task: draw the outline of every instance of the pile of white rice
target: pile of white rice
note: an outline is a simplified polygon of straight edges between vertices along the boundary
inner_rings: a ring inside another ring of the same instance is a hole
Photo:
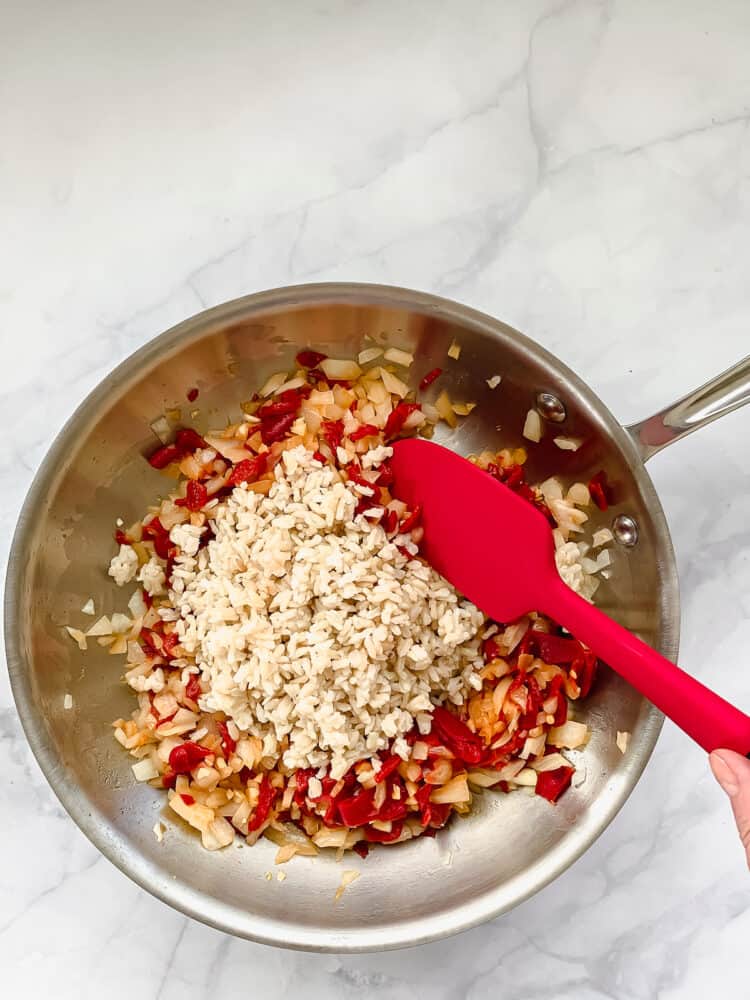
[[[416,724],[423,733],[429,731],[431,704],[445,699],[460,705],[471,690],[481,688],[479,673],[483,666],[478,635],[484,615],[431,568],[402,554],[397,547],[408,539],[389,541],[381,527],[354,513],[359,497],[356,486],[342,482],[338,471],[317,461],[302,445],[283,454],[267,497],[240,486],[215,510],[212,541],[198,549],[202,528],[185,525],[178,541],[182,550],[173,573],[170,601],[181,617],[176,626],[183,646],[195,659],[208,690],[199,703],[203,711],[224,711],[241,729],[262,739],[264,756],[281,755],[287,768],[320,768],[330,763],[330,774],[337,779],[354,763],[386,748],[394,738],[393,751],[407,758],[408,748],[402,736]]]

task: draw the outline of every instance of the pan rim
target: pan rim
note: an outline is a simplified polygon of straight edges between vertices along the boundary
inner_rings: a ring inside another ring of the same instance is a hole
[[[588,385],[552,353],[504,322],[460,303],[420,291],[393,286],[364,283],[333,282],[285,286],[237,298],[198,313],[153,338],[114,368],[79,404],[55,438],[38,469],[21,508],[9,553],[4,602],[5,645],[11,688],[24,732],[37,762],[60,802],[80,829],[108,860],[145,890],[184,913],[225,932],[266,944],[317,952],[369,952],[417,945],[468,929],[506,912],[534,894],[572,865],[604,831],[628,799],[651,756],[663,724],[662,714],[644,703],[639,754],[584,839],[571,845],[567,836],[544,859],[522,873],[524,886],[513,888],[521,876],[450,911],[397,923],[340,932],[259,917],[199,893],[169,878],[138,852],[129,851],[112,834],[112,825],[103,819],[64,769],[39,720],[23,648],[21,608],[26,567],[23,554],[27,549],[37,511],[53,489],[66,444],[112,391],[170,353],[208,335],[212,329],[240,319],[244,321],[284,309],[312,307],[325,304],[397,306],[434,315],[515,342],[560,374],[605,422],[613,443],[628,459],[661,546],[657,561],[660,568],[659,594],[662,631],[659,650],[675,660],[679,644],[679,592],[675,558],[668,527],[656,490],[630,435]]]

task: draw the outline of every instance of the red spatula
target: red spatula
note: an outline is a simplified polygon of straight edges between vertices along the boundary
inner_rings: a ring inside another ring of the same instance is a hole
[[[654,704],[708,752],[724,747],[747,755],[750,750],[750,718],[689,675],[576,594],[563,582],[555,566],[553,534],[544,516],[531,505],[482,470],[446,448],[416,438],[395,442],[392,466],[395,476],[394,495],[411,505],[422,503],[425,534],[422,552],[430,564],[489,617],[500,622],[510,622],[533,610],[546,614],[575,635]]]

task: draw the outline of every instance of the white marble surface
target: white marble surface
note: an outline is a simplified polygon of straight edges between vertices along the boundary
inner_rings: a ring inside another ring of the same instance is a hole
[[[397,283],[439,292],[496,314],[524,330],[576,368],[624,420],[640,417],[747,353],[750,340],[750,5],[744,0],[534,0],[203,2],[189,0],[111,4],[26,0],[5,5],[0,44],[0,331],[5,358],[0,375],[0,544],[4,558],[21,499],[57,427],[107,370],[154,334],[206,305],[273,285],[333,278]],[[0,744],[7,777],[0,785],[0,964],[3,996],[73,998],[284,997],[428,1000],[548,998],[578,1000],[704,1000],[712,986],[720,996],[746,996],[750,887],[726,803],[699,753],[667,725],[651,765],[622,814],[586,856],[551,887],[504,918],[453,940],[405,952],[351,958],[292,954],[233,940],[183,917],[140,891],[97,854],[59,807],[25,747],[4,673],[0,677]],[[683,583],[683,663],[750,706],[750,536],[748,526],[750,410],[735,414],[655,459],[652,470],[673,531]]]

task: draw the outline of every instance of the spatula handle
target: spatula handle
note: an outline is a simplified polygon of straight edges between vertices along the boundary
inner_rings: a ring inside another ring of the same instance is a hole
[[[748,756],[750,750],[750,717],[735,707],[584,600],[561,581],[546,590],[543,610],[569,630],[707,751],[726,748]]]

